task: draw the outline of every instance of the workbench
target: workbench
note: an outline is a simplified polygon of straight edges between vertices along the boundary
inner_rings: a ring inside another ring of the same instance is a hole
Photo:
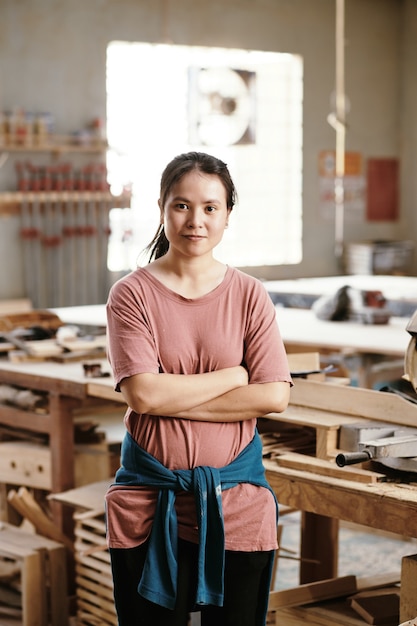
[[[46,393],[48,397],[48,408],[46,412],[27,411],[10,406],[0,404],[0,425],[20,429],[29,433],[41,433],[48,436],[51,455],[51,484],[53,493],[58,493],[74,487],[74,428],[73,417],[75,410],[81,407],[94,407],[104,403],[122,401],[120,395],[113,391],[111,378],[102,378],[103,384],[98,386],[97,380],[85,377],[81,361],[66,364],[53,362],[23,362],[13,363],[4,358],[0,362],[0,383]],[[51,505],[54,521],[61,530],[71,535],[72,525],[71,516],[66,514],[61,504],[53,501]],[[106,361],[102,361],[103,372],[110,370]],[[94,392],[98,388],[98,395]]]
[[[319,352],[322,357],[326,356],[331,362],[332,357],[346,367],[353,382],[359,387],[372,388],[378,380],[393,380],[404,374],[404,358],[411,337],[406,330],[408,319],[401,317],[391,317],[387,324],[366,324],[350,321],[329,321],[318,319],[313,310],[290,308],[276,306],[276,317],[285,346],[288,353],[310,351]]]
[[[376,383],[394,379],[401,375],[402,364],[409,337],[403,330],[417,308],[417,277],[411,276],[381,275],[368,275],[364,274],[302,278],[287,280],[265,281],[264,285],[277,308],[277,317],[288,352],[307,349],[318,350],[322,355],[335,353],[349,372],[352,379],[359,387],[374,387]],[[318,320],[310,308],[320,296],[333,296],[341,288],[347,285],[358,290],[381,291],[386,299],[386,305],[392,316],[388,324],[380,325],[361,324],[352,322],[330,322]]]
[[[417,423],[417,406],[395,394],[299,379],[294,386],[289,407],[281,414],[273,414],[269,417],[277,422],[310,427],[316,429],[316,458],[330,464],[319,472],[305,456],[305,469],[280,466],[278,461],[264,460],[267,477],[281,504],[302,511],[302,530],[301,557],[318,562],[302,561],[300,567],[300,584],[337,576],[338,552],[338,522],[342,520],[397,534],[404,537],[417,538],[417,486],[396,481],[377,482],[370,472],[368,483],[353,477],[352,468],[336,468],[334,461],[338,450],[338,432],[341,425],[370,421],[391,423],[414,427]]]

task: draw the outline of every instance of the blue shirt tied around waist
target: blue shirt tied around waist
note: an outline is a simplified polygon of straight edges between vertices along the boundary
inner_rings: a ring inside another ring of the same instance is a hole
[[[248,483],[269,489],[275,498],[278,519],[278,506],[274,493],[266,480],[262,459],[262,443],[257,430],[253,439],[231,463],[221,468],[202,466],[186,470],[170,470],[137,444],[130,434],[126,432],[121,448],[121,468],[116,472],[115,483],[121,485],[154,487],[159,490],[155,515],[145,565],[137,591],[144,597],[154,603],[170,609],[175,607],[177,587],[177,520],[175,506],[176,491],[193,492],[195,496],[199,534],[198,576],[196,599],[196,605],[223,606],[224,542],[224,531],[221,492],[242,483]],[[265,617],[267,610],[269,585],[265,595]],[[274,554],[271,550],[270,569],[271,574]]]

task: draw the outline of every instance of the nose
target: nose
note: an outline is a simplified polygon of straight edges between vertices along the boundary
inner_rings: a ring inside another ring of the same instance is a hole
[[[187,224],[188,228],[201,228],[203,224],[202,225],[203,219],[203,215],[204,215],[203,211],[197,208],[193,208],[195,209],[190,210],[188,216]]]

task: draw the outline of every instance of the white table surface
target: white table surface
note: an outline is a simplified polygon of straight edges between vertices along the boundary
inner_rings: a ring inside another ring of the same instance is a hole
[[[409,276],[379,275],[341,275],[335,276],[305,278],[301,278],[289,280],[265,281],[264,284],[268,291],[272,293],[288,293],[314,295],[329,295],[333,294],[341,287],[347,285],[358,289],[367,290],[378,290],[382,291],[386,299],[399,300],[417,300],[417,277]]]
[[[404,317],[392,317],[388,324],[362,324],[348,321],[342,322],[326,321],[318,319],[310,309],[295,309],[276,306],[277,320],[284,343],[289,344],[310,347],[318,351],[322,348],[361,354],[377,354],[403,358],[411,337],[405,329],[408,322]]]
[[[309,346],[314,349],[327,348],[343,351],[377,354],[399,357],[403,357],[411,337],[405,329],[409,319],[401,317],[391,317],[389,324],[381,324],[370,325],[351,322],[336,322],[319,320],[311,310],[303,309],[287,308],[276,306],[277,320],[284,342],[294,345],[302,345]],[[86,325],[105,327],[106,323],[105,305],[88,305],[84,306],[57,308],[51,310],[56,313],[65,324]]]

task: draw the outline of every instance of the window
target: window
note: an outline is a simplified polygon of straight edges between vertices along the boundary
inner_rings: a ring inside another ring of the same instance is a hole
[[[158,226],[159,216],[157,204],[160,174],[169,160],[181,152],[195,150],[208,152],[224,160],[228,165],[238,191],[238,201],[223,240],[216,252],[217,258],[237,267],[254,267],[266,265],[293,264],[301,262],[302,238],[302,60],[296,55],[255,51],[139,43],[112,42],[107,49],[107,132],[110,149],[108,155],[109,182],[116,193],[124,186],[132,185],[132,208],[112,210],[108,264],[111,271],[129,270],[147,261],[139,255],[152,238]]]

